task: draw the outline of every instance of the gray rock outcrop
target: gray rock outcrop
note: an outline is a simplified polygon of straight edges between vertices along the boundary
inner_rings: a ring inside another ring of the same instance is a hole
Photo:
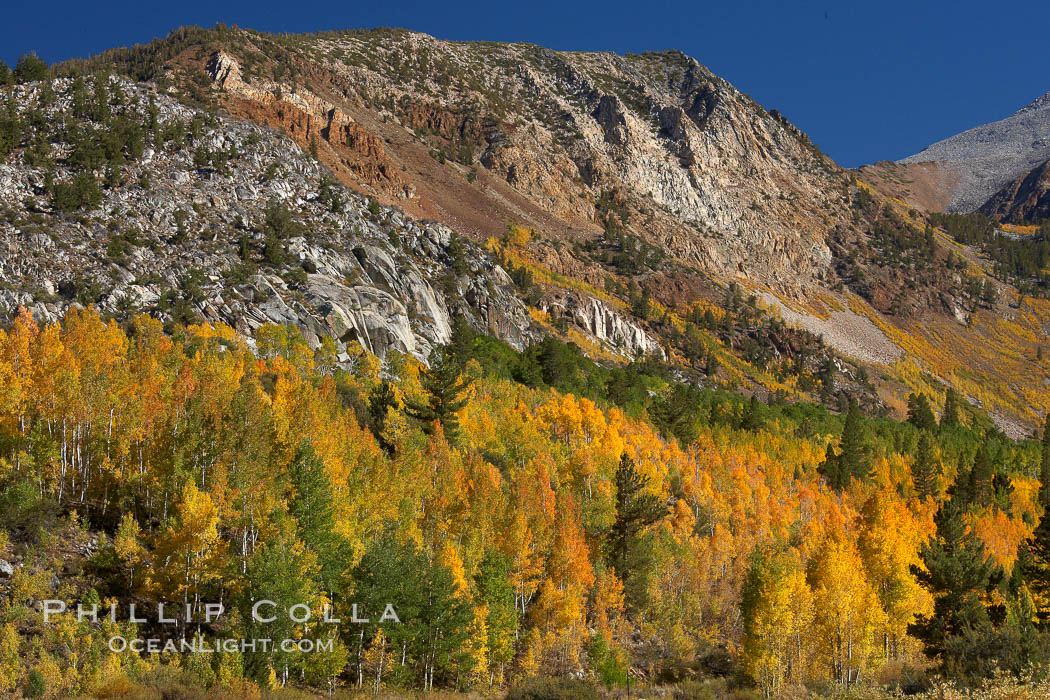
[[[464,260],[454,274],[451,245],[456,234],[443,224],[417,222],[395,209],[383,208],[327,179],[324,169],[288,139],[247,122],[218,117],[193,140],[193,148],[145,148],[141,157],[125,166],[124,181],[144,183],[104,189],[100,207],[70,216],[54,210],[48,201],[42,171],[18,162],[0,163],[0,199],[15,206],[0,224],[0,309],[9,316],[20,306],[28,307],[40,322],[57,322],[71,305],[94,305],[105,314],[125,315],[141,309],[172,320],[196,319],[229,324],[247,335],[265,323],[296,324],[315,347],[323,336],[332,336],[341,347],[354,340],[381,357],[393,349],[426,360],[431,348],[450,339],[452,314],[461,313],[479,330],[494,333],[520,349],[539,335],[509,277],[478,246],[459,240]],[[123,93],[130,111],[152,99],[161,125],[208,121],[202,114],[144,86],[123,81],[110,87]],[[256,258],[270,245],[267,219],[273,206],[288,211],[293,235],[280,242],[280,261],[259,263]],[[69,109],[69,81],[59,80],[53,111]],[[221,168],[200,164],[201,152],[234,153]],[[38,85],[16,88],[22,107],[39,97]],[[67,182],[73,175],[60,159],[54,178]],[[450,296],[436,290],[437,280],[461,291]]]
[[[419,221],[342,187],[288,138],[252,123],[200,112],[146,86],[124,80],[111,82],[110,90],[122,95],[112,108],[142,119],[147,104],[156,105],[157,132],[185,133],[180,144],[151,141],[121,167],[120,183],[102,188],[100,204],[65,213],[55,208],[44,171],[17,155],[0,162],[0,200],[8,204],[0,218],[0,313],[10,318],[18,307],[27,307],[40,322],[57,322],[70,307],[93,305],[104,314],[123,318],[142,310],[168,322],[225,322],[249,338],[256,329],[267,323],[296,325],[313,348],[326,336],[335,339],[340,354],[353,342],[382,357],[394,350],[426,361],[432,348],[451,339],[453,315],[460,314],[479,331],[491,333],[520,350],[545,333],[532,320],[514,282],[487,252],[436,221]],[[607,310],[576,311],[580,328],[624,355],[660,350],[642,329]],[[43,108],[55,114],[71,110],[71,80],[54,82],[55,98]],[[54,182],[67,183],[79,172],[63,157],[71,147],[58,141]],[[26,110],[40,99],[39,84],[14,87],[16,104]],[[213,67],[232,86],[239,78],[237,65],[221,55]]]

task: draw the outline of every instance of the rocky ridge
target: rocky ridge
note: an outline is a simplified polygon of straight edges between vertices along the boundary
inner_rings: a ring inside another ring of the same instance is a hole
[[[688,56],[677,52],[621,56],[609,53],[556,52],[531,45],[448,42],[408,31],[344,32],[277,39],[245,30],[229,30],[215,50],[201,54],[198,67],[212,77],[219,101],[236,114],[285,128],[302,145],[315,143],[321,159],[347,183],[479,238],[499,235],[511,220],[577,241],[600,237],[608,219],[599,202],[608,193],[621,201],[624,228],[687,264],[721,275],[739,275],[799,297],[832,266],[826,238],[834,225],[849,226],[849,198],[844,174],[778,113],[768,112]],[[462,171],[458,182],[446,183],[449,169]],[[171,66],[165,75],[174,76],[183,67]]]

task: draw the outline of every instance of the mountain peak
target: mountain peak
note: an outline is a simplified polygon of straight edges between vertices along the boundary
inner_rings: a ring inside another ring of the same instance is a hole
[[[928,146],[921,151],[897,162],[903,164],[933,163],[937,172],[936,178],[947,188],[948,212],[970,212],[979,208],[1003,186],[1050,158],[1050,93],[1046,93],[1010,116],[1001,120],[977,126]]]

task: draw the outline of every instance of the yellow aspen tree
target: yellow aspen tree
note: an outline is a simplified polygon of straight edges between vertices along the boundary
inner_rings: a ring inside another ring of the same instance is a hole
[[[532,531],[524,514],[519,510],[514,513],[506,535],[504,553],[510,561],[511,565],[510,579],[514,589],[515,599],[515,607],[524,615],[536,592],[540,583],[543,566],[539,556]]]
[[[363,659],[364,671],[367,675],[369,687],[373,695],[378,695],[382,688],[384,674],[388,673],[394,664],[393,651],[383,630],[380,626],[364,653]]]
[[[862,509],[858,543],[865,570],[885,614],[878,633],[881,643],[881,656],[887,660],[900,656],[908,647],[907,627],[916,615],[929,615],[932,611],[932,599],[928,591],[918,583],[911,571],[912,566],[921,566],[920,547],[934,532],[930,506],[913,502],[920,510],[913,510],[892,492],[878,491],[871,496]]]
[[[9,333],[0,332],[0,378],[0,408],[4,409],[0,417],[0,425],[8,425],[20,434],[24,434],[27,428],[26,422],[27,418],[26,414],[30,407],[30,398],[33,380],[36,375],[33,356],[31,349],[35,344],[40,329],[27,309],[22,308],[16,317]]]
[[[459,597],[465,599],[469,597],[469,588],[466,577],[463,561],[452,542],[446,540],[441,549],[440,555],[438,559],[442,566],[448,569],[452,577],[455,593]]]
[[[153,567],[145,582],[162,600],[173,601],[181,599],[184,605],[191,605],[194,612],[200,609],[202,588],[220,578],[222,560],[226,547],[218,532],[218,516],[215,505],[210,495],[200,490],[190,481],[185,486],[172,524],[159,534],[155,543]]]
[[[489,654],[488,643],[489,631],[487,621],[489,610],[487,604],[474,605],[473,618],[470,625],[464,650],[467,676],[471,685],[479,685],[485,683],[489,677]]]
[[[538,675],[542,659],[543,647],[542,635],[539,627],[531,627],[526,635],[523,646],[524,650],[519,659],[517,667],[517,677],[521,679],[531,678]]]
[[[133,514],[125,513],[114,536],[114,548],[118,558],[128,570],[128,592],[134,592],[136,587],[136,570],[145,560],[147,556],[146,550],[141,540],[141,529]]]
[[[0,627],[0,693],[5,695],[14,690],[21,670],[23,661],[19,653],[19,635],[13,624],[7,623]]]
[[[799,591],[793,589],[790,579],[794,573],[791,560],[783,554],[759,551],[754,554],[744,587],[741,608],[744,618],[744,656],[747,669],[767,698],[781,693],[792,653],[792,595]]]
[[[8,430],[18,430],[20,426],[17,420],[20,413],[19,409],[22,402],[22,379],[17,372],[13,362],[8,353],[9,337],[0,329],[0,425],[8,424]]]
[[[884,621],[884,615],[875,591],[867,579],[862,560],[853,541],[841,533],[834,533],[828,537],[817,554],[809,577],[814,594],[815,624],[821,649],[831,678],[845,685],[857,683],[870,668],[875,632]]]
[[[603,634],[611,641],[619,641],[621,636],[626,632],[628,626],[623,618],[625,607],[625,596],[622,583],[611,568],[606,568],[597,576],[594,586],[593,598],[591,602],[591,626],[599,633]]]
[[[789,680],[800,683],[806,680],[809,666],[809,657],[810,635],[815,612],[813,594],[808,584],[804,570],[799,566],[790,570],[783,583],[788,595],[789,620],[788,629],[787,676]]]

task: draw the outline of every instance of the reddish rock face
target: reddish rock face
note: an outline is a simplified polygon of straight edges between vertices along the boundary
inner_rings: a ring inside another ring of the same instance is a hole
[[[991,218],[1004,222],[1037,221],[1050,217],[1050,159],[1038,167],[1034,168],[1005,186],[983,205],[980,211]]]

